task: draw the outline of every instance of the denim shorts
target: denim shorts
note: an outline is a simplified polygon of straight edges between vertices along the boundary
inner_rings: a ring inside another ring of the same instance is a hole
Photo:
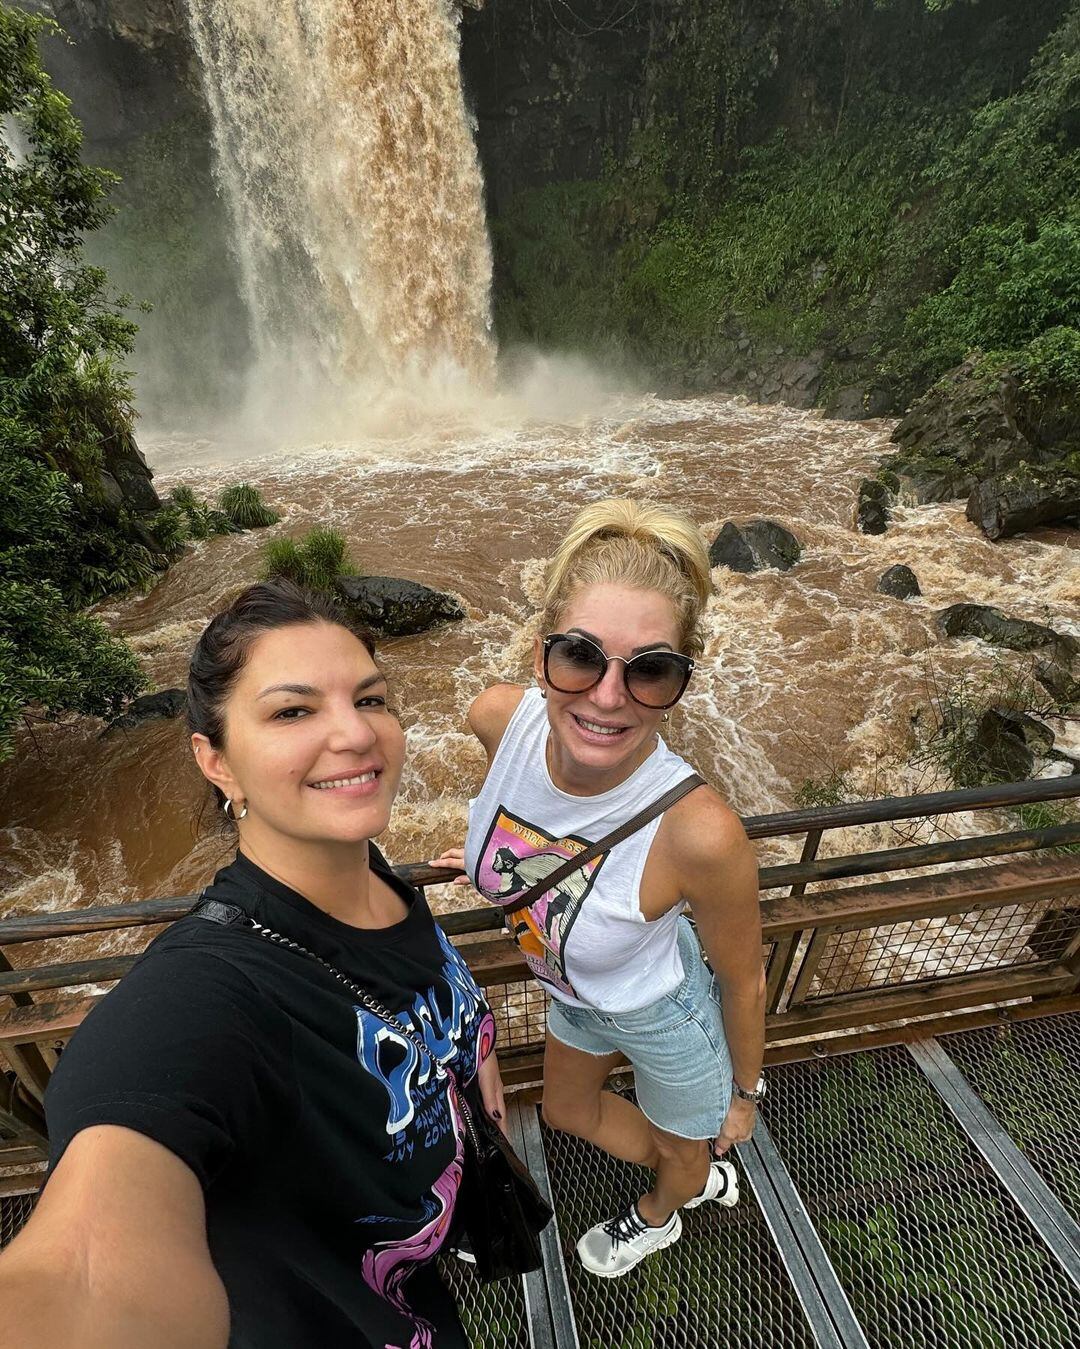
[[[694,930],[684,917],[678,923],[679,950],[684,969],[684,980],[670,993],[643,1008],[625,1013],[604,1013],[551,1000],[547,1029],[559,1043],[595,1057],[621,1052],[634,1067],[637,1103],[651,1123],[672,1134],[689,1139],[712,1139],[719,1133],[731,1102],[732,1070],[722,1020],[719,987],[703,960]]]

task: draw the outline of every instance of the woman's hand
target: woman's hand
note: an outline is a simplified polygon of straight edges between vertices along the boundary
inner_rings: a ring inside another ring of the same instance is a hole
[[[503,1087],[496,1054],[492,1051],[478,1069],[477,1078],[485,1111],[505,1135],[507,1134],[506,1123],[506,1110]]]
[[[464,859],[464,848],[447,848],[441,857],[429,861],[428,866],[454,870],[460,873],[453,881],[453,885],[469,885],[469,878],[464,872],[465,868]]]
[[[752,1135],[757,1115],[757,1107],[755,1103],[735,1097],[732,1102],[719,1134],[713,1143],[713,1156],[723,1157],[733,1145],[748,1141]]]

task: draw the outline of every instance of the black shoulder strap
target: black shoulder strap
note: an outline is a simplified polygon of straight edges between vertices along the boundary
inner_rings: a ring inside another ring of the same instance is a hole
[[[205,890],[200,895],[199,899],[189,916],[197,917],[223,925],[231,925],[246,916],[240,907],[205,898]]]
[[[698,774],[691,774],[620,826],[589,847],[563,862],[517,898],[515,902],[503,911],[507,918],[529,906],[567,877],[630,836],[663,813],[683,797],[706,783]]]

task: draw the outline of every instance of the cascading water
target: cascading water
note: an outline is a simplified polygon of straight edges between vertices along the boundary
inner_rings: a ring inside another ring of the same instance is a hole
[[[483,204],[483,185],[459,74],[459,8],[450,0],[220,0],[188,0],[191,25],[213,123],[218,177],[231,214],[243,293],[249,311],[258,385],[285,398],[302,389],[309,405],[326,398],[368,400],[389,386],[452,374],[482,385],[494,365],[489,306],[491,260]]]

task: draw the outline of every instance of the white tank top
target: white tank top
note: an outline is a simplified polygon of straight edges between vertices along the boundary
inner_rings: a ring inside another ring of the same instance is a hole
[[[657,747],[627,780],[606,792],[591,796],[570,795],[554,786],[546,766],[546,747],[550,729],[544,700],[536,687],[526,691],[507,727],[479,796],[471,801],[465,851],[466,870],[481,895],[504,907],[560,864],[618,827],[695,770],[658,739]],[[640,909],[639,888],[649,851],[663,817],[659,817],[566,879],[512,919],[513,934],[534,975],[561,1001],[610,1013],[640,1009],[675,989],[683,979],[683,968],[677,945],[677,924],[682,904],[649,922]]]

